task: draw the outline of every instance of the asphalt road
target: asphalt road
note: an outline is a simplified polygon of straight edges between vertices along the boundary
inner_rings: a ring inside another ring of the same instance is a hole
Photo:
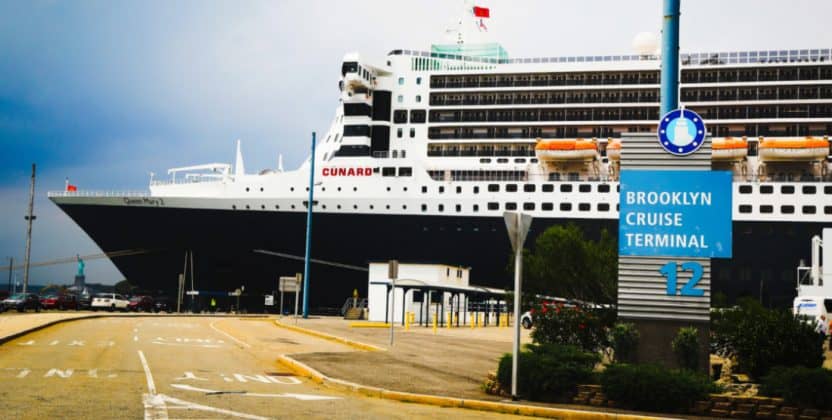
[[[120,317],[75,321],[48,328],[0,345],[0,409],[3,418],[144,418],[149,419],[182,418],[362,418],[432,418],[448,416],[456,419],[510,417],[489,413],[386,401],[333,390],[294,376],[274,362],[278,354],[285,353],[352,351],[346,347],[275,327],[268,320],[209,317],[165,317],[131,318]]]

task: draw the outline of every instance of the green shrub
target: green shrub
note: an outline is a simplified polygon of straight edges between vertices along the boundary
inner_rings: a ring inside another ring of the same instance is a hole
[[[600,358],[597,354],[581,351],[578,347],[548,344],[546,345],[529,345],[519,354],[518,367],[518,393],[528,399],[538,401],[565,401],[574,392],[576,385],[591,382],[593,378],[593,367],[599,362]],[[500,359],[497,372],[497,379],[506,392],[511,390],[512,354],[506,354]]]
[[[828,410],[832,408],[832,371],[822,368],[807,368],[800,366],[794,367],[776,367],[770,370],[769,374],[764,377],[759,391],[763,395],[783,398],[789,403],[805,407]]]
[[[607,329],[614,316],[614,312],[607,309],[597,309],[586,307],[580,305],[568,306],[558,303],[543,302],[532,309],[534,320],[534,328],[531,335],[535,343],[542,344],[555,344],[576,346],[587,352],[597,352],[607,346]]]
[[[756,378],[762,378],[773,366],[795,366],[820,367],[824,359],[822,345],[824,336],[815,331],[813,327],[797,318],[788,310],[770,310],[763,307],[757,301],[745,299],[736,308],[726,309],[712,313],[711,324],[712,341],[718,354],[735,359],[737,363],[737,371],[749,373]]]
[[[615,401],[623,407],[639,410],[666,412],[683,412],[690,408],[695,401],[703,399],[711,392],[716,392],[717,388],[706,376],[689,371],[682,371],[670,370],[657,365],[632,365],[619,364],[609,366],[601,375],[601,383],[604,394],[611,400]]]
[[[639,333],[634,324],[630,323],[617,323],[610,329],[609,336],[609,343],[613,350],[614,361],[621,363],[630,363],[634,362],[639,340]]]
[[[686,327],[680,328],[672,343],[672,348],[679,364],[682,368],[694,371],[698,369],[699,363],[699,347],[698,330],[694,327]]]

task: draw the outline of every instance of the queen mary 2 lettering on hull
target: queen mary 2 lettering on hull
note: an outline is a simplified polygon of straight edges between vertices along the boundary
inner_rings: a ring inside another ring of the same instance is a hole
[[[330,126],[316,147],[312,257],[341,265],[311,264],[311,308],[339,308],[355,289],[366,294],[366,272],[343,269],[391,259],[471,266],[478,285],[510,288],[512,275],[505,269],[511,250],[503,227],[502,212],[520,210],[533,216],[532,239],[549,226],[574,222],[593,238],[605,230],[619,238],[619,216],[634,224],[709,224],[686,217],[684,209],[718,200],[687,188],[663,195],[659,189],[635,191],[632,204],[668,201],[664,214],[619,215],[620,155],[628,132],[656,132],[659,108],[659,59],[648,55],[512,58],[498,43],[433,45],[429,51],[394,50],[378,63],[355,53],[346,54],[340,68],[340,98]],[[810,256],[810,238],[832,224],[832,184],[828,135],[832,130],[832,54],[828,48],[681,54],[680,100],[707,121],[712,138],[712,168],[727,172],[730,220],[722,228],[734,233],[729,247],[720,249],[717,233],[688,232],[697,238],[669,236],[685,232],[655,232],[641,225],[630,238],[632,247],[698,247],[703,254],[724,253],[732,257],[712,261],[712,290],[733,297],[761,289],[766,303],[790,302],[794,295],[794,265]],[[82,190],[53,192],[49,197],[105,251],[146,250],[112,260],[129,281],[149,289],[175,289],[186,251],[192,251],[196,289],[208,291],[234,291],[244,280],[247,294],[272,291],[276,277],[301,272],[304,246],[310,162],[292,170],[274,169],[245,174],[240,156],[236,165],[210,164],[172,172],[170,180],[152,179],[146,198],[164,200],[164,206],[130,205],[135,195],[101,194]],[[460,26],[477,30],[474,21]]]

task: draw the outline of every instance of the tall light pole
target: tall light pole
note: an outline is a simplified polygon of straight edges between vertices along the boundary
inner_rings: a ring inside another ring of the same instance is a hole
[[[307,319],[309,315],[309,274],[310,262],[311,240],[312,213],[314,202],[314,185],[315,163],[315,155],[316,133],[312,132],[312,139],[310,165],[310,180],[308,190],[309,190],[307,210],[306,240],[305,247],[304,271],[303,278],[303,318]]]
[[[518,364],[520,341],[520,312],[522,284],[522,260],[523,246],[532,221],[532,216],[517,212],[505,212],[504,217],[507,229],[512,246],[515,253],[515,262],[514,266],[515,270],[514,305],[514,335],[512,356],[512,372],[511,395],[512,400],[517,400],[517,386]]]
[[[22,293],[26,293],[28,284],[30,263],[31,242],[32,224],[35,218],[33,214],[33,208],[35,184],[35,176],[36,166],[33,162],[32,167],[32,171],[30,185],[30,191],[28,207],[28,213],[25,219],[27,222],[27,237],[24,264],[24,276]]]
[[[663,5],[663,23],[661,47],[661,51],[662,55],[661,60],[662,72],[661,70],[660,111],[659,116],[661,117],[678,107],[679,81],[679,28],[680,0],[664,0]]]

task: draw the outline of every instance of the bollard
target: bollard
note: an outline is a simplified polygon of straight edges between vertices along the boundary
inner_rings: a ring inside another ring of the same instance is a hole
[[[433,323],[432,325],[433,329],[433,333],[436,334],[437,332],[437,318],[435,317],[433,319]]]
[[[449,311],[447,319],[448,321],[446,325],[447,330],[448,329],[452,328],[453,320],[453,313]]]
[[[404,322],[404,329],[405,331],[409,331],[410,323],[410,313],[408,312],[405,313]]]

